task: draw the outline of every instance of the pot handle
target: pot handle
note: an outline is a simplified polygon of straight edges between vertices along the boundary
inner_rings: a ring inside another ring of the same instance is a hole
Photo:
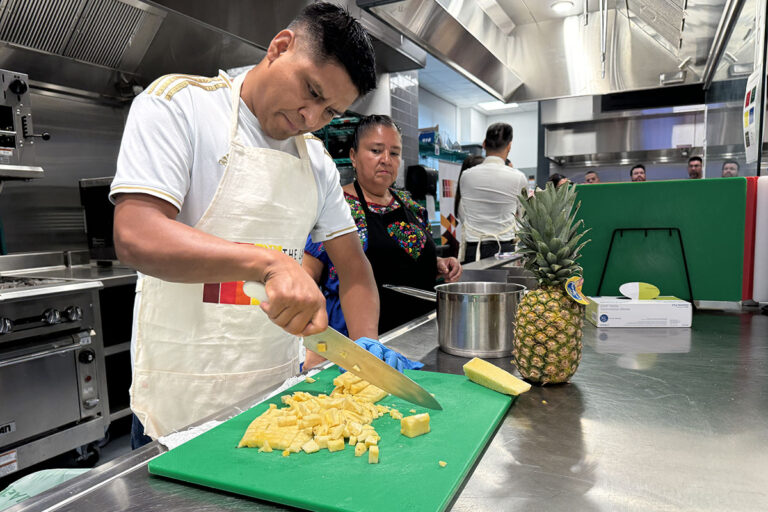
[[[432,292],[412,287],[386,284],[382,284],[383,287],[403,294],[415,297],[420,299],[427,300],[433,302],[437,302],[436,292]]]

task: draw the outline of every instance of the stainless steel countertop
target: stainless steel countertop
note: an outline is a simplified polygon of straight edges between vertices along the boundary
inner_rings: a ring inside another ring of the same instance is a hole
[[[113,266],[101,266],[94,263],[86,265],[68,266],[61,266],[10,272],[6,272],[7,275],[14,275],[26,277],[45,278],[55,278],[72,280],[77,281],[101,281],[105,287],[117,286],[135,283],[137,278],[137,271],[129,267],[117,265]]]
[[[764,511],[768,505],[768,317],[750,313],[732,314],[697,312],[691,329],[599,329],[586,325],[582,364],[570,384],[533,389],[517,399],[452,505],[452,511],[678,511]],[[183,484],[147,474],[146,462],[163,450],[155,442],[15,507],[11,511],[233,511],[285,510],[269,503]],[[436,325],[432,319],[421,325],[396,331],[387,344],[425,363],[425,370],[459,374],[466,359],[445,354],[436,347]],[[509,369],[509,361],[503,358],[494,362]],[[403,510],[408,510],[407,497],[403,497]]]

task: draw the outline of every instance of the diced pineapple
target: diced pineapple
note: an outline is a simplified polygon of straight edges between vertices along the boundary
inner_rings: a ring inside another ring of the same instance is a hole
[[[317,444],[320,449],[327,449],[328,447],[329,436],[327,435],[321,435],[319,436],[315,436],[314,440]]]
[[[355,363],[352,367],[352,371],[353,370],[357,372],[359,372],[361,371],[360,367],[356,364]]]
[[[391,409],[389,413],[391,418],[396,420],[400,420],[403,418],[403,414],[399,412],[399,411],[395,409]]]
[[[349,440],[348,444],[351,446],[355,446],[357,443],[357,437],[353,435],[351,435],[350,437],[349,435]]]
[[[437,463],[442,467],[446,467],[447,466],[447,462],[441,460]]]
[[[355,446],[355,456],[357,457],[361,456],[367,451],[368,447],[365,443],[357,443]]]
[[[430,418],[428,413],[424,413],[406,417],[401,420],[401,434],[402,434],[410,438],[416,437],[430,432],[430,423],[429,425]]]
[[[413,414],[417,412],[415,409],[411,409],[409,412]]]
[[[371,435],[373,436],[368,436],[365,441],[366,446],[376,446],[378,443],[378,436],[375,436]]]
[[[308,383],[313,383],[317,380],[311,377],[306,377],[305,382]]]
[[[273,451],[268,441],[266,440],[265,440],[262,445],[260,449],[257,451],[262,452],[264,452],[269,453]]]
[[[345,446],[344,439],[329,439],[327,443],[329,452],[334,452],[344,450]]]
[[[517,378],[508,372],[486,361],[479,358],[474,358],[463,366],[464,372],[467,377],[474,382],[498,392],[510,395],[518,395],[529,390],[532,385]]]
[[[278,426],[283,427],[293,425],[297,425],[297,416],[293,415],[287,415],[289,416],[284,416],[277,419]]]
[[[377,446],[370,446],[368,451],[369,455],[369,464],[377,464],[379,461],[379,447]]]
[[[289,450],[285,450],[282,452],[282,456],[284,457],[288,457],[289,456],[291,452]]]
[[[310,440],[305,443],[301,447],[303,451],[309,454],[317,452],[320,448],[318,444],[317,444],[315,440]]]
[[[324,342],[318,342],[316,347],[318,352],[321,353],[326,352],[327,350],[327,344]]]

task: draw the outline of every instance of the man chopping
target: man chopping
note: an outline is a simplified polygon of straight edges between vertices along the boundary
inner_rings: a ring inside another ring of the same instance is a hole
[[[379,306],[374,279],[340,188],[338,173],[321,142],[310,135],[344,112],[355,99],[375,88],[374,53],[367,33],[345,10],[325,2],[307,6],[289,26],[272,39],[262,62],[235,79],[222,72],[213,78],[174,74],[159,78],[134,100],[127,121],[110,196],[115,203],[115,242],[119,260],[139,270],[132,342],[133,378],[130,403],[135,415],[131,442],[135,447],[187,425],[296,374],[299,364],[298,336],[321,332],[328,326],[323,294],[300,266],[307,234],[324,243],[336,264],[342,288],[342,302],[353,338],[376,338]],[[264,282],[268,301],[260,304],[243,293],[243,280]]]

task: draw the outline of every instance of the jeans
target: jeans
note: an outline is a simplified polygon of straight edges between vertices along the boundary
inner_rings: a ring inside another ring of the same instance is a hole
[[[133,450],[137,449],[151,442],[152,442],[152,438],[144,434],[144,428],[142,424],[135,414],[132,416],[131,439],[131,446]]]

